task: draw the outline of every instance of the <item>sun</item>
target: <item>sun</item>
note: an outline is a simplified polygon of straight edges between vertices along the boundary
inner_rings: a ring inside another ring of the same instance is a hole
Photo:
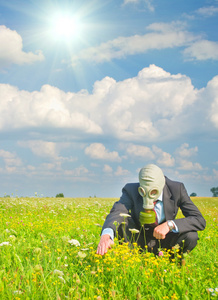
[[[57,14],[52,17],[51,19],[50,26],[50,30],[53,38],[57,40],[69,40],[74,39],[79,36],[81,35],[82,28],[82,24],[78,17],[71,15],[67,13],[60,13],[62,14]]]

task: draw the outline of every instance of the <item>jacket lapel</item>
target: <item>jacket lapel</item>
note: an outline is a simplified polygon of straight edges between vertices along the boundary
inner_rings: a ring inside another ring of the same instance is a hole
[[[176,213],[175,206],[175,202],[173,198],[172,200],[172,195],[167,185],[165,184],[163,191],[163,204],[165,216],[166,220],[175,219]]]

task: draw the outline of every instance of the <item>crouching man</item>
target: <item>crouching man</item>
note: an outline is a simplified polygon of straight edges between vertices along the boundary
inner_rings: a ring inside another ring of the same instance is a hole
[[[204,230],[206,223],[200,211],[192,201],[188,195],[183,183],[173,181],[167,178],[159,167],[153,164],[149,164],[141,169],[139,173],[139,183],[130,183],[125,185],[122,191],[122,195],[119,200],[113,206],[103,225],[100,241],[97,248],[97,254],[104,255],[112,246],[115,235],[120,239],[124,239],[126,242],[131,241],[132,235],[132,229],[136,229],[135,239],[138,245],[143,249],[146,247],[149,252],[158,253],[158,248],[170,249],[177,244],[181,247],[183,253],[191,251],[197,244],[198,238],[198,231]],[[185,218],[175,219],[179,208],[180,208]],[[116,223],[120,225],[116,229]]]

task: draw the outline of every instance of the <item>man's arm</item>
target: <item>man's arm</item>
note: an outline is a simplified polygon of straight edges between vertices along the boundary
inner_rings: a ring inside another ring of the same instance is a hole
[[[126,187],[131,185],[127,185],[123,188],[122,192],[122,196],[121,196],[119,201],[115,202],[103,225],[102,230],[100,241],[97,248],[97,254],[104,255],[107,251],[114,244],[113,239],[116,233],[117,227],[123,220],[123,217],[119,214],[124,213],[128,214],[129,210],[133,206],[131,197],[128,192]]]
[[[131,196],[128,191],[130,188],[132,184],[127,184],[122,190],[122,195],[119,200],[120,201],[115,202],[110,212],[107,216],[102,228],[102,233],[105,228],[109,228],[113,229],[114,233],[115,236],[116,234],[117,227],[122,221],[123,223],[123,217],[119,214],[128,214],[133,205],[133,200],[132,202]]]
[[[180,195],[180,199],[179,206],[185,218],[177,219],[173,220],[176,225],[177,226],[180,233],[191,231],[199,231],[204,230],[206,225],[206,221],[197,207],[191,200],[187,193],[187,192],[183,184],[181,184]]]

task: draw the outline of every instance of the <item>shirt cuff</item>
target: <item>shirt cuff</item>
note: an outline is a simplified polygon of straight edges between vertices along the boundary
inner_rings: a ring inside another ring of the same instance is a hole
[[[110,237],[113,241],[114,239],[114,233],[113,229],[109,228],[105,228],[102,232],[101,236],[106,234],[110,235]]]

